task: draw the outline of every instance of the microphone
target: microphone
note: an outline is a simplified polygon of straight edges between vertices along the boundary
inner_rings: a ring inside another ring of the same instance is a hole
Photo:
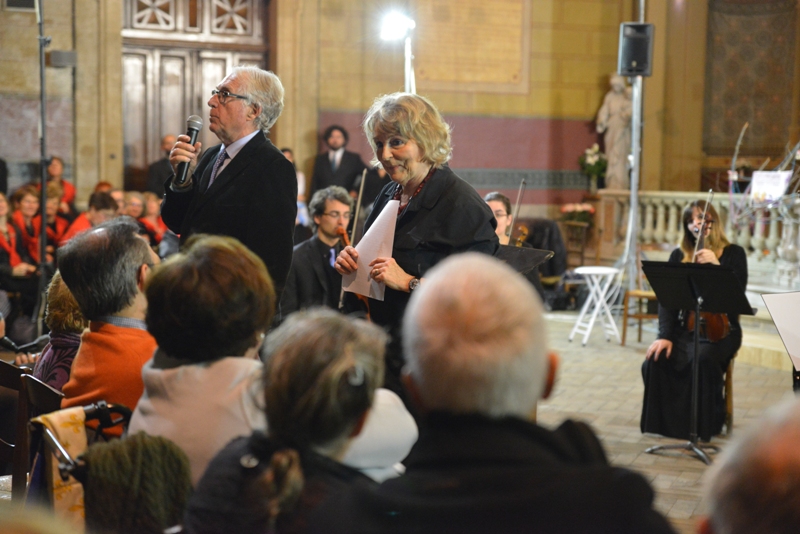
[[[15,353],[19,353],[20,352],[19,348],[14,341],[9,338],[5,336],[0,339],[0,347],[4,348],[11,351]]]
[[[196,144],[197,137],[203,125],[202,119],[196,115],[191,115],[187,120],[187,131],[186,135],[190,137],[189,143],[192,145]],[[188,178],[189,162],[180,162],[177,168],[177,174],[173,181],[174,184],[178,187],[184,186]]]

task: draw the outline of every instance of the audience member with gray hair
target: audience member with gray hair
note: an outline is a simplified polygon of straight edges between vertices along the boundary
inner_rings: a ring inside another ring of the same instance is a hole
[[[426,283],[413,293],[403,319],[403,343],[407,366],[402,379],[422,414],[419,439],[405,461],[406,474],[382,484],[378,489],[352,491],[329,509],[329,523],[342,531],[373,532],[426,532],[649,533],[674,532],[663,516],[652,508],[654,493],[645,479],[636,473],[609,465],[601,445],[591,428],[581,422],[567,421],[553,431],[530,422],[537,400],[548,397],[554,382],[558,358],[548,350],[542,306],[534,290],[526,280],[500,261],[482,254],[470,253],[448,257],[426,274]]]
[[[88,330],[82,334],[81,343],[72,365],[69,381],[64,385],[62,407],[83,406],[102,400],[121,404],[134,409],[143,390],[142,367],[153,354],[157,344],[148,332],[144,321],[147,303],[143,290],[145,282],[153,267],[159,260],[144,238],[138,235],[139,226],[132,218],[123,216],[77,235],[59,250],[59,268],[62,278],[77,302],[83,315],[90,321]]]
[[[705,493],[708,514],[698,525],[698,531],[702,534],[788,534],[800,531],[800,422],[800,402],[793,399],[770,410],[728,446],[708,472]]]
[[[265,136],[283,111],[284,90],[280,80],[274,73],[254,67],[236,67],[217,85],[208,101],[210,129],[222,143],[210,148],[201,156],[202,143],[190,144],[188,135],[179,135],[169,159],[175,173],[181,163],[189,163],[189,177],[185,183],[177,183],[174,175],[165,182],[165,197],[160,214],[168,228],[180,236],[182,245],[191,235],[202,233],[235,237],[263,261],[275,285],[276,295],[280,298],[291,265],[294,229],[296,213],[297,183],[294,166]]]

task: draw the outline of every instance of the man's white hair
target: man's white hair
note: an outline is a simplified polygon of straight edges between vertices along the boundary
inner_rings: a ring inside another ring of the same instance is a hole
[[[235,66],[231,73],[243,81],[247,97],[245,101],[248,105],[257,103],[261,112],[255,120],[256,127],[267,134],[282,113],[284,106],[284,88],[278,76],[271,72],[252,66]]]
[[[545,386],[547,365],[547,344],[542,306],[538,296],[529,282],[507,265],[492,257],[476,253],[467,253],[450,257],[427,273],[424,281],[412,296],[404,317],[403,340],[407,369],[418,388],[421,399],[426,409],[463,413],[473,412],[495,417],[510,416],[529,417]]]
[[[708,471],[705,487],[705,499],[712,530],[715,534],[733,534],[758,533],[785,534],[797,532],[800,527],[800,438],[800,401],[793,399],[771,408],[730,444]]]

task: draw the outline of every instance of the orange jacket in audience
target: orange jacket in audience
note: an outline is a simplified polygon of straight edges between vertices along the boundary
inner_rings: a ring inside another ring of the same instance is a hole
[[[128,327],[121,327],[98,321],[91,321],[89,330],[82,333],[81,344],[73,362],[69,381],[62,387],[65,397],[62,401],[62,408],[88,405],[103,400],[112,403],[122,404],[133,410],[136,406],[143,392],[142,367],[153,355],[156,347],[156,340],[145,330]]]

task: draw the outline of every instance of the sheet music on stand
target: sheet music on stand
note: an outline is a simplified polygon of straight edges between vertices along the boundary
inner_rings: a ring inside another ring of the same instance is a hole
[[[789,356],[796,369],[800,369],[800,330],[797,329],[797,324],[796,317],[798,309],[800,309],[800,292],[788,292],[790,293],[762,294],[762,298],[769,312]]]
[[[750,187],[750,194],[749,201],[752,206],[757,207],[767,206],[779,202],[786,192],[792,176],[792,171],[754,171]]]

